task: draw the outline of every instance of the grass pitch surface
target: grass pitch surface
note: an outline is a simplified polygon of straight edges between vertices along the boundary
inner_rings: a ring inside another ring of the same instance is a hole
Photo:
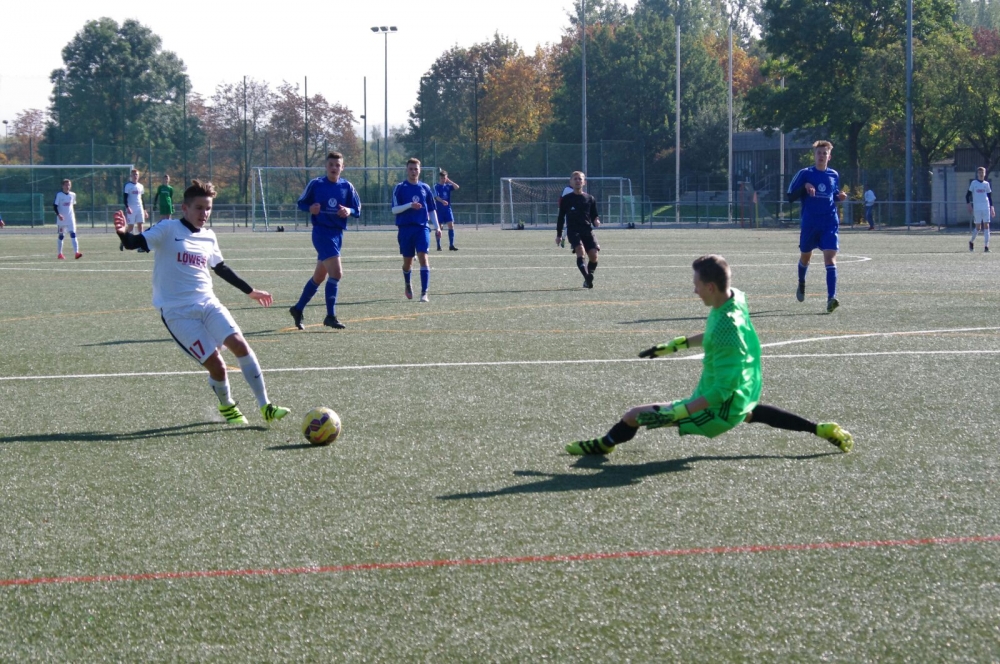
[[[175,346],[150,304],[151,258],[118,251],[113,235],[81,232],[83,259],[56,262],[52,236],[0,234],[0,608],[0,660],[367,661],[992,661],[1000,657],[1000,467],[997,450],[999,264],[988,254],[968,253],[966,236],[932,232],[842,233],[837,312],[828,316],[821,255],[812,258],[805,303],[795,302],[797,232],[734,230],[603,231],[595,289],[586,291],[569,250],[554,247],[552,233],[458,229],[458,252],[432,252],[431,303],[405,300],[394,233],[352,231],[345,240],[338,316],[347,330],[323,328],[322,289],[306,312],[306,331],[292,329],[288,313],[315,264],[308,234],[218,233],[227,264],[277,300],[265,310],[219,279],[215,286],[261,360],[272,401],[294,409],[286,420],[266,428],[239,373],[229,379],[251,425],[231,428],[220,419],[204,373]],[[745,424],[717,439],[679,438],[672,429],[644,432],[605,459],[576,459],[562,452],[566,442],[603,434],[630,405],[688,396],[701,369],[694,351],[657,361],[636,360],[638,350],[681,334],[701,332],[707,311],[692,292],[690,263],[703,253],[722,253],[733,265],[735,286],[747,292],[764,351],[765,401],[819,421],[837,421],[855,435],[856,451],[846,456],[816,437]],[[320,404],[337,410],[345,432],[331,448],[311,448],[298,433],[303,413]]]

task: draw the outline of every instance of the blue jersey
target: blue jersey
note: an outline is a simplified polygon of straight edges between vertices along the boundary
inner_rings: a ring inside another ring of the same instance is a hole
[[[342,230],[347,228],[347,219],[339,216],[336,212],[339,206],[350,208],[354,217],[361,217],[361,202],[353,185],[345,179],[341,178],[336,182],[330,182],[326,175],[318,178],[311,180],[298,200],[298,208],[303,211],[307,211],[315,203],[319,203],[321,207],[320,214],[311,216],[311,220],[314,226]]]
[[[392,198],[392,207],[417,202],[424,207],[418,210],[410,209],[395,215],[395,222],[397,226],[418,226],[429,227],[430,213],[437,210],[433,192],[430,186],[422,182],[412,184],[408,181],[403,181],[394,188]]]
[[[449,222],[454,221],[454,218],[451,206],[451,193],[454,189],[453,185],[447,183],[445,184],[435,184],[434,189],[436,197],[446,201],[449,205],[441,205],[438,209],[439,222]]]
[[[801,199],[801,219],[803,225],[810,225],[814,223],[829,223],[840,224],[836,205],[839,192],[839,174],[831,168],[821,171],[812,166],[799,171],[793,179],[788,188],[789,200]],[[815,194],[810,196],[801,189],[808,183],[812,184],[815,188]]]

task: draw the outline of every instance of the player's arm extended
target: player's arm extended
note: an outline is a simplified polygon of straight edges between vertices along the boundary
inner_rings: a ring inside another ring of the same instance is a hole
[[[118,236],[121,243],[124,248],[129,250],[142,249],[147,252],[149,252],[150,248],[143,234],[138,234],[119,232]]]
[[[222,261],[212,268],[216,274],[225,281],[238,289],[245,294],[249,295],[255,290],[233,270]]]

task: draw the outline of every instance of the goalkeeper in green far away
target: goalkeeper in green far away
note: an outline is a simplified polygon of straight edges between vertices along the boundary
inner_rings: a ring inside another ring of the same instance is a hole
[[[709,254],[694,261],[694,290],[706,306],[711,307],[704,333],[688,337],[680,337],[640,352],[639,357],[654,358],[701,345],[704,352],[702,375],[694,392],[689,398],[666,403],[654,403],[632,407],[603,437],[573,442],[565,448],[572,455],[598,455],[611,453],[616,445],[632,440],[641,425],[651,429],[666,426],[677,426],[680,435],[698,435],[713,438],[744,422],[755,422],[787,430],[809,432],[827,440],[845,453],[853,450],[853,436],[835,423],[815,423],[795,414],[759,402],[762,388],[761,346],[750,317],[745,294],[730,286],[731,271],[724,257]]]

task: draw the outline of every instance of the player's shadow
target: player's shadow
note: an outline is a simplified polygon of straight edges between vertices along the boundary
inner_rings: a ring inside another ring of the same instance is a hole
[[[266,427],[257,425],[253,426],[233,427],[223,422],[205,422],[119,433],[93,431],[20,435],[0,437],[0,444],[50,442],[77,443],[112,442],[122,442],[199,435],[213,435],[223,431],[267,431]]]
[[[112,346],[138,344],[154,344],[171,342],[173,339],[165,338],[159,339],[126,339],[109,341],[87,344],[81,344],[80,347],[93,347]]]
[[[572,291],[579,291],[581,287],[562,287],[558,288],[520,289],[511,290],[507,289],[488,291],[476,290],[478,291],[457,291],[434,293],[435,297],[457,296],[464,295],[483,295],[539,293],[546,293]]]
[[[591,474],[567,473],[545,473],[537,471],[514,471],[514,476],[543,478],[534,482],[514,485],[495,490],[450,494],[436,497],[441,500],[475,499],[520,494],[553,493],[633,486],[641,483],[644,478],[665,474],[692,470],[692,464],[707,461],[736,461],[773,459],[788,460],[808,460],[833,455],[840,452],[826,452],[806,455],[791,455],[694,456],[681,459],[673,459],[649,462],[641,464],[608,464],[607,456],[585,456],[578,459],[572,467],[599,471]]]

